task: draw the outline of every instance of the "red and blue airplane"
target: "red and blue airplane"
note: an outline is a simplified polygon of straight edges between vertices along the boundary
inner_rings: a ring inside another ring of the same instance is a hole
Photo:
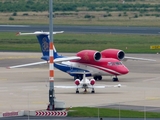
[[[74,80],[78,79],[82,80],[83,79],[83,75],[78,73],[79,72],[85,72],[90,74],[86,74],[87,77],[92,76],[93,76],[94,80],[102,80],[102,76],[113,76],[113,81],[118,81],[118,76],[127,74],[129,71],[127,67],[122,63],[122,61],[131,60],[138,60],[155,61],[151,59],[138,58],[134,57],[129,57],[125,56],[125,54],[123,50],[115,49],[106,49],[102,51],[92,50],[83,50],[77,53],[76,56],[70,57],[62,56],[57,54],[56,49],[54,49],[54,67],[60,70],[61,71],[65,72],[74,77]],[[49,61],[49,43],[50,41],[49,36],[49,32],[37,31],[38,32],[28,33],[22,33],[20,32],[16,35],[36,35],[40,45],[43,56],[40,58],[44,60],[45,61],[39,62],[26,64],[13,66],[9,67],[10,68],[14,68],[28,66],[46,63],[50,62]],[[53,34],[62,33],[64,32],[62,31],[58,32],[53,32]],[[78,74],[72,74],[76,72]]]

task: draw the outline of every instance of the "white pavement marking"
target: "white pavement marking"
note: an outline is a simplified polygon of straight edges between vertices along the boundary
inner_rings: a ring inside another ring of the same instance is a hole
[[[160,79],[160,77],[154,77],[154,78],[143,80],[143,82],[146,82],[158,80]]]

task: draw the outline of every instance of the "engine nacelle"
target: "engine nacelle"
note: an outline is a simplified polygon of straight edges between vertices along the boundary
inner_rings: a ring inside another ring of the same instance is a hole
[[[76,85],[78,86],[80,83],[80,79],[76,79],[75,82]]]
[[[124,51],[117,49],[106,49],[102,51],[101,50],[101,54],[103,58],[114,58],[120,60],[124,60],[122,59],[126,56],[125,55]]]
[[[93,50],[83,50],[77,53],[78,58],[79,57],[80,57],[82,58],[78,61],[85,62],[98,61],[101,59],[101,53],[97,51]]]
[[[90,82],[91,85],[94,85],[95,84],[95,80],[93,79],[91,79]]]

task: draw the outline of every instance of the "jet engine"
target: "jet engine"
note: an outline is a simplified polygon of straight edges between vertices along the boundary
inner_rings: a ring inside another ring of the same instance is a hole
[[[82,62],[85,62],[98,61],[101,59],[101,53],[97,51],[93,50],[83,50],[77,53],[78,58],[79,57],[80,57],[82,58],[78,61]]]
[[[117,49],[106,49],[102,51],[101,50],[101,54],[103,58],[114,58],[120,60],[124,60],[122,59],[126,56],[125,55],[124,51]]]
[[[95,80],[93,79],[91,79],[90,82],[91,85],[94,85],[95,84]]]
[[[76,79],[75,82],[76,85],[78,86],[80,83],[80,79]]]

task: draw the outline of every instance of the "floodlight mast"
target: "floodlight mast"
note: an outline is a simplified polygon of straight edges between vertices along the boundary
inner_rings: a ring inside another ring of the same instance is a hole
[[[49,29],[50,33],[49,36],[50,34],[49,38],[50,36],[49,49],[49,57],[50,55],[49,60],[50,60],[49,65],[49,107],[48,105],[49,110],[55,110],[55,105],[54,98],[55,100],[54,87],[54,58],[53,49],[54,45],[53,34],[53,1],[51,0],[49,0]]]

